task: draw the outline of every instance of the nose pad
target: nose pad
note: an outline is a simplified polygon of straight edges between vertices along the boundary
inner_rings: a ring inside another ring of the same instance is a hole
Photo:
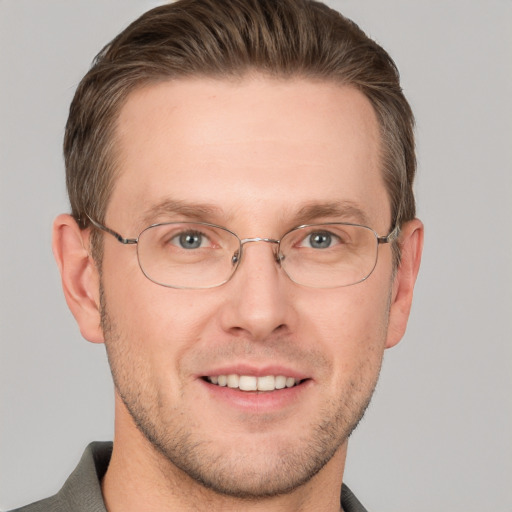
[[[243,253],[243,245],[240,249],[234,252],[231,259],[232,266],[237,266],[241,261]],[[273,252],[274,259],[279,266],[280,267],[285,258],[284,254],[280,253],[279,244]],[[278,244],[278,240],[268,239],[247,239],[242,242],[243,244],[252,242],[264,242],[272,244]]]

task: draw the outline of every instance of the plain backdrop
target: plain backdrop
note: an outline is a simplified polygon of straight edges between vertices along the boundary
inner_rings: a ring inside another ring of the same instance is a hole
[[[401,71],[404,90],[416,112],[419,168],[416,190],[419,215],[427,226],[425,251],[408,332],[400,344],[386,354],[381,380],[367,415],[350,442],[345,480],[371,512],[445,512],[512,511],[512,245],[511,241],[512,193],[512,2],[508,0],[330,0],[330,4],[349,16],[390,52]],[[99,49],[138,15],[159,2],[143,0],[0,0],[0,301],[0,510],[16,506],[56,493],[90,441],[113,438],[113,392],[103,346],[83,341],[62,296],[58,273],[51,253],[50,228],[55,215],[67,210],[61,145],[67,110],[77,84]]]

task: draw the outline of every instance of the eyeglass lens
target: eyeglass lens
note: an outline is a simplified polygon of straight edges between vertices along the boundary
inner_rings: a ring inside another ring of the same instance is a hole
[[[242,247],[240,239],[232,232],[224,228],[207,224],[183,222],[155,225],[144,230],[139,237],[137,246],[140,268],[149,279],[161,285],[177,288],[208,288],[218,286],[230,279],[239,264]],[[368,227],[346,224],[326,224],[295,228],[283,236],[279,245],[279,259],[283,269],[292,281],[309,287],[326,288],[345,286],[357,283],[367,278],[374,269],[377,258],[377,235]]]

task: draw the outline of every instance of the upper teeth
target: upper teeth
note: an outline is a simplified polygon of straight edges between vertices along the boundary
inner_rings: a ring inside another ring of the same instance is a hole
[[[299,380],[291,377],[286,377],[281,375],[277,376],[270,375],[260,377],[244,375],[230,374],[228,375],[208,376],[207,380],[212,383],[221,386],[227,386],[231,388],[238,388],[244,391],[272,391],[276,389],[282,389],[286,387],[291,387],[299,383]]]

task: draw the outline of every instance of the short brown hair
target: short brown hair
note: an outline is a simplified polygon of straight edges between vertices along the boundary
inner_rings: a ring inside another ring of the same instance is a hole
[[[150,10],[130,25],[97,55],[90,70],[80,83],[70,108],[64,143],[67,186],[73,215],[82,227],[88,226],[87,214],[102,223],[115,178],[116,164],[115,125],[121,108],[129,93],[137,88],[157,81],[185,77],[243,77],[247,72],[255,71],[278,77],[300,77],[330,81],[358,88],[372,103],[378,119],[382,141],[382,171],[390,200],[393,225],[399,225],[415,217],[415,202],[412,187],[416,166],[413,129],[414,121],[411,109],[401,90],[398,70],[387,52],[367,36],[356,24],[320,2],[309,0],[180,0]]]

